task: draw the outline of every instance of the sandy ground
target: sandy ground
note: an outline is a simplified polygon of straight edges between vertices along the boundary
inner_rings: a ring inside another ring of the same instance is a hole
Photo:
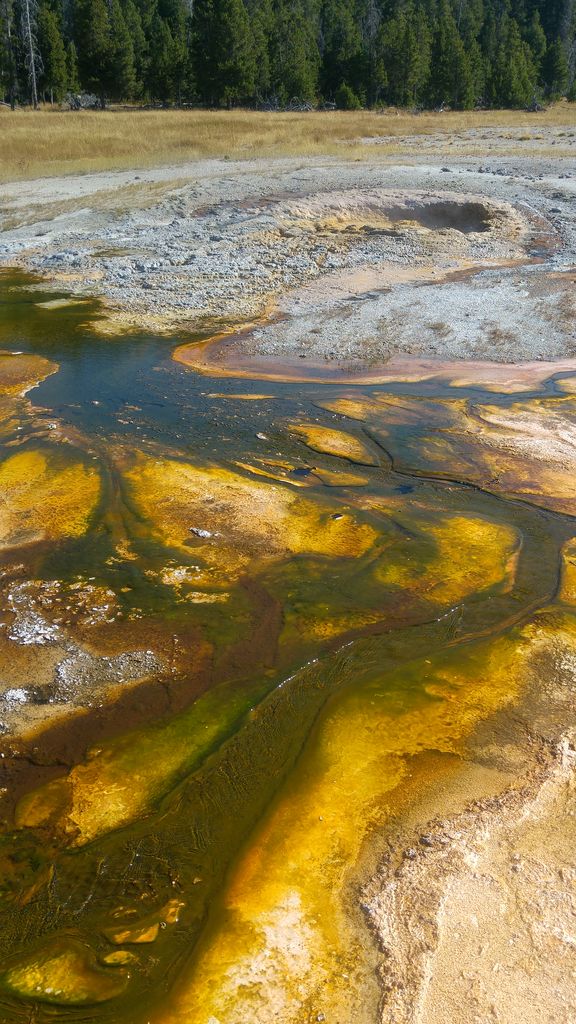
[[[412,782],[417,797],[409,813],[394,822],[388,855],[364,893],[365,906],[382,948],[382,1020],[388,1024],[553,1024],[572,1024],[576,1018],[574,979],[576,970],[574,842],[576,838],[575,733],[570,727],[575,661],[557,645],[535,668],[523,701],[512,710],[484,723],[469,744],[467,763],[454,771],[437,756]]]

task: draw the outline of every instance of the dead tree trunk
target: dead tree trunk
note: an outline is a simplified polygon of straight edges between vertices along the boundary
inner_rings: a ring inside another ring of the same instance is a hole
[[[41,64],[36,35],[37,5],[37,0],[22,0],[22,35],[24,46],[26,64],[29,78],[31,99],[34,109],[38,109],[38,76],[41,69]]]

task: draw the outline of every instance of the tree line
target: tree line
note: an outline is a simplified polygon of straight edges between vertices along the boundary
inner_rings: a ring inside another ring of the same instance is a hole
[[[90,92],[102,103],[122,101],[226,107],[241,105],[283,108],[295,98],[301,103],[329,103],[345,109],[383,105],[430,108],[525,107],[539,98],[576,97],[576,0],[0,0],[0,98],[11,105],[61,102],[68,93]]]

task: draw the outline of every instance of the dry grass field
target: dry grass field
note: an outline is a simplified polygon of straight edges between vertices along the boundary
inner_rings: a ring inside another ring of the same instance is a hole
[[[576,128],[576,105],[563,102],[537,114],[514,111],[457,112],[412,114],[394,110],[383,111],[292,113],[266,113],[250,111],[179,111],[109,110],[102,112],[69,112],[48,108],[40,111],[0,109],[0,181],[6,181],[55,175],[140,167],[212,157],[242,159],[262,157],[330,155],[357,159],[387,157],[408,150],[415,136],[441,136],[448,146],[459,133],[469,155],[483,153],[482,130],[496,131],[507,152],[525,152],[527,144],[542,131],[557,129],[550,155],[560,156],[564,139],[573,147]],[[359,140],[377,136],[379,145],[362,145]],[[546,139],[540,136],[539,152],[543,154]],[[480,134],[470,136],[471,129]]]

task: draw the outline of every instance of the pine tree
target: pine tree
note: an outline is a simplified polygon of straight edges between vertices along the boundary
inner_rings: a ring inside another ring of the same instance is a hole
[[[2,87],[3,95],[8,97],[11,108],[15,108],[17,92],[16,57],[16,40],[15,36],[13,0],[0,0],[0,19],[1,39],[0,62],[0,83]]]
[[[167,21],[156,14],[152,23],[150,51],[150,58],[147,81],[148,90],[152,99],[165,103],[170,99],[172,90],[172,74],[171,57],[173,45],[173,38]]]
[[[110,87],[113,57],[108,14],[107,0],[75,0],[73,15],[74,23],[74,39],[78,56],[79,75],[83,87],[96,93],[100,98],[101,106],[105,106],[107,93]]]
[[[336,107],[341,110],[355,110],[360,109],[362,105],[356,94],[347,83],[343,82],[336,91],[335,96]]]
[[[255,80],[255,68],[248,14],[242,0],[197,0],[194,13],[195,37],[194,60],[200,94],[205,103],[215,106],[225,105],[229,106],[246,101],[254,94]]]
[[[154,18],[158,12],[158,0],[133,0],[135,6],[137,10],[142,28],[147,44],[148,48],[150,47],[152,38],[152,25]]]
[[[362,41],[359,27],[354,17],[354,12],[347,0],[325,0],[321,13],[320,28],[322,63],[320,73],[320,88],[325,98],[333,98],[340,87],[345,83],[357,100],[359,94],[364,93],[362,52]],[[354,102],[353,97],[347,94],[349,104]]]
[[[366,102],[370,106],[381,101],[389,80],[386,68],[383,60],[380,42],[380,33],[382,22],[382,10],[376,0],[360,0],[357,15],[359,21],[363,48],[363,77],[365,84]]]
[[[133,43],[125,21],[123,11],[119,0],[107,0],[109,15],[109,27],[111,47],[111,57],[110,80],[107,93],[112,100],[133,99],[137,89],[134,59]]]
[[[478,41],[474,38],[464,42],[465,51],[467,56],[472,82],[472,92],[475,102],[485,103],[486,76],[486,67],[481,48]]]
[[[486,56],[483,50],[481,39],[486,16],[486,11],[484,0],[458,0],[456,19],[457,28],[463,42],[470,69],[472,81],[472,90],[475,102],[485,102],[486,70]]]
[[[537,86],[538,73],[535,60],[529,45],[522,39],[517,21],[505,15],[500,24],[501,41],[496,54],[492,62],[489,89],[492,106],[524,107],[530,104],[533,99]]]
[[[461,109],[470,109],[474,103],[474,86],[471,67],[448,0],[441,0],[433,40],[430,85],[430,100],[434,106],[442,106],[446,104]]]
[[[124,6],[124,18],[127,30],[131,39],[134,65],[134,97],[143,98],[149,65],[149,45],[144,31],[140,12],[133,0],[127,0]]]
[[[80,92],[80,85],[78,59],[76,47],[71,39],[66,48],[66,60],[67,82],[67,87],[68,91],[74,94]]]
[[[40,8],[38,20],[38,28],[39,44],[42,61],[42,73],[40,77],[40,88],[45,97],[49,99],[51,103],[61,101],[68,86],[68,73],[66,55],[66,49],[59,19],[55,11],[45,5]]]
[[[74,11],[74,35],[78,53],[80,77],[83,85],[97,94],[103,108],[107,99],[131,98],[136,88],[133,48],[120,5],[119,0],[76,0]]]
[[[431,38],[426,18],[421,8],[416,9],[411,5],[398,13],[389,21],[385,23],[381,31],[382,59],[388,75],[388,84],[387,97],[390,103],[401,106],[416,105],[424,94],[430,74],[430,48]]]
[[[569,74],[568,63],[565,50],[561,40],[557,38],[549,46],[543,62],[543,76],[547,95],[552,99],[557,99],[566,94],[568,88]]]
[[[566,27],[566,17],[569,13],[572,6],[570,0],[539,0],[537,6],[543,27],[549,41],[563,35],[563,32]]]
[[[532,52],[539,69],[540,69],[547,50],[547,43],[546,36],[541,23],[539,12],[534,10],[527,28],[525,35],[526,40],[530,46]]]
[[[185,94],[190,92],[191,72],[192,24],[192,17],[195,4],[195,0],[158,0],[157,15],[165,22],[169,29],[170,43],[165,32],[163,43],[168,46],[168,57],[171,67],[169,78],[169,96],[165,97],[181,104]]]
[[[486,6],[483,0],[458,0],[454,9],[455,18],[458,30],[464,41],[478,40],[481,32],[486,14]]]
[[[260,101],[270,98],[272,82],[271,77],[270,42],[274,20],[274,16],[270,0],[263,0],[255,5],[250,13],[252,43],[255,73],[254,86],[256,98]]]
[[[273,89],[283,102],[293,99],[312,103],[317,96],[320,58],[316,39],[306,19],[303,7],[297,0],[291,3],[281,0],[276,16],[271,46],[271,67]]]
[[[188,28],[186,11],[182,4],[178,3],[171,20],[172,40],[172,45],[170,58],[172,66],[172,94],[177,103],[181,105],[190,75],[190,55],[188,51]]]

